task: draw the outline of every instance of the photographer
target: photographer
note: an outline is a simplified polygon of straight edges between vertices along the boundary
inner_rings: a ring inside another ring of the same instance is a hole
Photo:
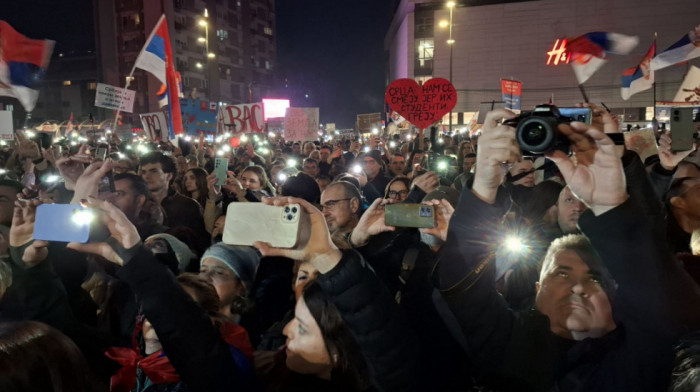
[[[689,279],[659,242],[652,224],[638,204],[626,191],[623,167],[611,140],[600,131],[581,123],[560,124],[558,130],[571,140],[577,152],[578,164],[559,151],[550,154],[572,190],[590,208],[580,217],[579,226],[586,236],[568,236],[555,242],[547,252],[536,288],[537,292],[535,309],[521,312],[511,311],[493,286],[493,247],[500,243],[500,220],[509,206],[499,187],[504,171],[503,163],[517,162],[521,156],[513,127],[499,123],[501,118],[512,119],[515,115],[505,109],[489,112],[479,143],[475,179],[471,192],[464,192],[450,222],[447,241],[443,248],[435,277],[435,283],[457,318],[468,341],[469,354],[479,371],[481,383],[502,390],[616,390],[656,391],[665,389],[671,367],[672,343],[688,328],[697,327],[698,314],[698,296]],[[679,303],[685,303],[684,315],[677,311]],[[619,244],[634,244],[620,253]]]

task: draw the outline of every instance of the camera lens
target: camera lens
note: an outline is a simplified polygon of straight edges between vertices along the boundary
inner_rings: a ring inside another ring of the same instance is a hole
[[[516,138],[519,145],[523,151],[529,152],[535,154],[540,154],[553,148],[556,135],[556,128],[558,124],[557,120],[552,117],[531,117],[521,122],[516,131]]]
[[[285,207],[285,213],[287,213],[291,210],[290,209],[289,207]]]
[[[523,129],[523,140],[526,144],[533,145],[538,145],[542,143],[546,139],[547,135],[547,129],[540,124],[531,124]]]
[[[297,213],[298,209],[295,207],[292,208],[292,213]]]
[[[287,218],[289,221],[293,220],[293,215],[289,214],[288,216],[287,214]]]

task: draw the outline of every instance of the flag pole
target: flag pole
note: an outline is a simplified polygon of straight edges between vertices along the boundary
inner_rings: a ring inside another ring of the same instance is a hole
[[[578,86],[581,93],[583,97],[585,103],[589,103],[589,99],[585,90],[583,84],[579,84]]]
[[[653,92],[653,114],[652,119],[655,120],[656,118],[656,108],[657,110],[656,104],[657,100],[656,89],[656,76],[654,73]],[[656,56],[656,48],[657,32],[655,32],[654,35],[654,56]],[[652,71],[650,72],[654,72],[656,71]]]

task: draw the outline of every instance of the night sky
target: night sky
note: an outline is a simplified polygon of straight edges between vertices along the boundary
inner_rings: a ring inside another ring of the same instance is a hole
[[[277,32],[277,72],[281,81],[287,79],[288,88],[283,89],[284,83],[280,84],[278,91],[286,92],[295,107],[320,107],[321,123],[335,122],[337,128],[353,128],[356,114],[383,111],[383,101],[385,70],[385,57],[383,41],[391,21],[394,0],[276,0]],[[0,8],[0,19],[5,20],[20,32],[32,38],[48,38],[56,41],[55,52],[95,50],[92,0],[72,0],[68,1],[46,0],[7,0]]]

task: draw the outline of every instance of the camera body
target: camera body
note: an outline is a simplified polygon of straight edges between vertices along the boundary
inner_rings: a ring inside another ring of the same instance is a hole
[[[516,128],[516,141],[525,155],[534,156],[542,156],[546,152],[555,150],[559,150],[569,153],[570,141],[557,130],[559,124],[567,124],[575,120],[574,118],[562,115],[560,111],[555,105],[537,105],[533,111],[524,111],[516,118],[503,122],[505,124]]]

